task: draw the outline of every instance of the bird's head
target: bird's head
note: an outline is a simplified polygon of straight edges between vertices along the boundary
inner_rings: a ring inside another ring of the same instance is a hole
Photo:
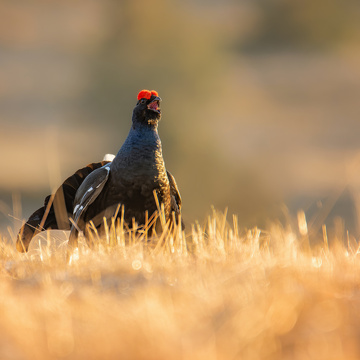
[[[161,116],[160,103],[161,99],[156,91],[143,90],[139,92],[137,97],[138,101],[134,109],[133,114],[133,122],[144,124],[155,125],[160,120]]]

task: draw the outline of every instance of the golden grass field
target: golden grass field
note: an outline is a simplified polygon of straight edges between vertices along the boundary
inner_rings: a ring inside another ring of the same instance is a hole
[[[155,238],[146,239],[141,232],[127,234],[120,230],[111,229],[96,249],[90,250],[84,242],[80,241],[78,254],[73,255],[69,266],[66,262],[66,234],[59,231],[39,234],[33,241],[28,254],[17,253],[13,244],[14,234],[1,236],[0,325],[0,359],[252,359],[360,359],[360,311],[360,264],[356,242],[327,239],[325,230],[316,247],[310,248],[305,218],[299,215],[299,223],[290,221],[286,227],[273,223],[266,231],[255,228],[247,231],[238,227],[237,218],[214,212],[203,227],[198,224],[188,226],[184,234],[178,228],[167,230]]]

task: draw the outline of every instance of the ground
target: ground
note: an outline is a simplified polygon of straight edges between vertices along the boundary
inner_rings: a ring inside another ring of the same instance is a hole
[[[353,241],[336,243],[334,239],[320,238],[316,246],[309,247],[309,237],[300,215],[299,224],[285,227],[274,223],[266,230],[255,229],[249,230],[239,229],[236,217],[225,220],[225,214],[214,213],[203,227],[196,224],[183,233],[178,229],[172,229],[150,240],[140,233],[127,235],[125,229],[111,230],[98,248],[91,250],[81,241],[78,253],[73,254],[70,264],[66,263],[66,234],[58,231],[34,239],[28,254],[18,254],[10,240],[3,236],[1,241],[0,322],[0,358],[13,359],[119,359],[358,359],[360,354],[358,340],[360,325],[358,310],[360,304],[359,289],[360,281],[357,243]]]

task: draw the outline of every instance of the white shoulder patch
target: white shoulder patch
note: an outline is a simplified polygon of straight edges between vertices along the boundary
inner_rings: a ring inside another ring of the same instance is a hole
[[[103,157],[103,161],[113,161],[113,160],[115,157],[115,155],[111,154],[105,154],[104,159]]]

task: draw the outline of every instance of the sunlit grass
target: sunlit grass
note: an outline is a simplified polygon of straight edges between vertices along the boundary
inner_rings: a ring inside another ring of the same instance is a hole
[[[131,231],[123,225],[109,224],[105,237],[95,239],[97,245],[91,250],[81,238],[78,250],[73,256],[70,265],[66,263],[66,244],[67,234],[57,231],[39,234],[33,241],[28,254],[17,253],[11,239],[4,233],[0,245],[1,262],[0,299],[0,358],[13,359],[54,359],[59,358],[104,359],[357,359],[360,355],[358,336],[360,325],[359,305],[360,270],[357,244],[350,243],[340,244],[327,237],[319,238],[316,248],[310,247],[305,218],[299,212],[298,221],[285,227],[274,223],[266,231],[258,229],[247,230],[239,228],[237,218],[214,212],[203,226],[196,223],[183,232],[178,226],[169,227],[163,222],[164,231],[151,236],[143,231]]]

